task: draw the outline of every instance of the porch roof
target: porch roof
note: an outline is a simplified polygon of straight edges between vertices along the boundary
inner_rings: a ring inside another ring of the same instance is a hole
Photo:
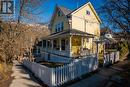
[[[74,35],[81,36],[85,37],[94,38],[94,35],[92,34],[87,33],[79,30],[73,29],[68,29],[61,32],[55,33],[54,33],[44,38],[45,39],[49,39],[61,37],[69,36]]]

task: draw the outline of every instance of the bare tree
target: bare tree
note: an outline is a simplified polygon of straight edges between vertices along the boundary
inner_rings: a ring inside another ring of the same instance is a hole
[[[99,9],[99,12],[102,18],[102,19],[107,26],[111,27],[111,29],[118,31],[124,32],[128,32],[126,33],[130,32],[130,11],[129,13],[130,9],[130,0],[107,0],[105,4]]]
[[[33,27],[31,27],[26,24],[24,24],[28,21],[24,21],[27,19],[31,21],[31,22],[35,22],[36,20],[34,19],[38,19],[37,15],[36,15],[35,11],[38,13],[42,11],[38,11],[36,10],[48,0],[16,0],[18,4],[15,6],[17,6],[16,11],[17,15],[16,13],[16,18],[13,18],[9,15],[7,16],[11,18],[5,19],[4,15],[0,16],[1,20],[0,25],[2,28],[3,29],[1,33],[0,31],[0,48],[2,52],[5,57],[3,58],[4,62],[9,63],[7,62],[12,62],[13,57],[17,54],[18,55],[23,55],[23,54],[25,50],[25,49],[29,48],[30,45],[31,47],[33,46],[28,43],[30,43],[28,39],[29,39],[31,38],[26,38],[30,36],[32,39],[33,37],[32,43],[34,43],[35,38],[33,34],[35,33],[30,31],[32,30],[30,29],[36,29]]]

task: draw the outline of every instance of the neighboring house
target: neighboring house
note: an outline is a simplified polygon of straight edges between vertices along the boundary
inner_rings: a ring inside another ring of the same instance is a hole
[[[43,39],[42,43],[42,50],[41,48],[43,55],[42,53],[43,58],[47,60],[51,60],[51,58],[56,59],[54,58],[59,58],[63,59],[68,58],[78,58],[82,56],[90,55],[91,54],[96,53],[96,46],[94,42],[95,37],[96,38],[98,39],[100,36],[100,25],[101,21],[96,12],[94,8],[90,2],[88,2],[82,6],[72,11],[64,7],[58,6],[55,7],[55,10],[50,23],[50,28],[51,34]]]
[[[114,37],[113,39],[113,32],[109,29],[105,28],[107,29],[101,29],[100,32],[101,37],[100,35],[100,41],[103,41],[105,43],[101,43],[99,46],[99,48],[100,48],[98,52],[101,53],[104,51],[102,50],[109,49],[114,49],[115,47],[115,45],[117,41],[116,41]],[[104,44],[105,48],[103,46]]]
[[[100,32],[100,36],[101,34],[100,39],[100,40],[104,40],[105,42],[105,44],[111,44],[116,43],[115,37],[114,39],[113,36],[113,32],[109,29],[101,29]]]

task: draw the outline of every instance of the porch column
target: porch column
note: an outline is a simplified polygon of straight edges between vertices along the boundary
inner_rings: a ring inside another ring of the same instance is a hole
[[[51,40],[51,41],[52,46],[51,44],[52,48],[53,50],[53,40]]]
[[[59,38],[59,46],[60,46],[59,50],[61,51],[61,38]]]
[[[69,39],[69,47],[70,57],[72,57],[72,36],[70,36]]]
[[[98,42],[96,42],[97,47],[96,51],[97,50],[96,56],[98,59]]]
[[[81,49],[83,49],[83,37],[81,37]]]

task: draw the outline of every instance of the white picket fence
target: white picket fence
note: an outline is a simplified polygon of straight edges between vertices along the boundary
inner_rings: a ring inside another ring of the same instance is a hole
[[[112,64],[118,61],[119,61],[119,51],[115,51],[117,52],[113,52],[105,54],[104,59],[104,64],[102,65],[106,66],[110,64]]]
[[[55,68],[50,68],[43,65],[41,65],[37,63],[33,62],[29,62],[28,60],[24,60],[23,63],[23,64],[35,74],[35,76],[42,80],[44,83],[51,87],[58,86],[59,86],[65,83],[66,82],[74,79],[81,76],[82,75],[93,71],[97,69],[98,67],[98,63],[97,58],[93,57],[87,57],[89,58],[82,59],[78,59],[69,64]]]

